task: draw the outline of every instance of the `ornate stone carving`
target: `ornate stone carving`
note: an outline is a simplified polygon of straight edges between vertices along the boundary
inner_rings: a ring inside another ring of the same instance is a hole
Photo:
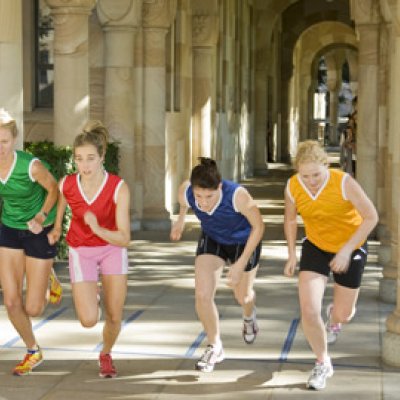
[[[96,0],[45,0],[49,7],[52,9],[53,13],[58,11],[65,12],[71,11],[78,12],[90,12],[95,5]]]
[[[134,26],[136,27],[140,24],[142,11],[142,0],[120,0],[117,2],[114,0],[97,0],[97,13],[100,21],[102,25],[115,26],[125,25],[130,26]]]
[[[143,0],[142,17],[143,15],[143,26],[147,27],[160,28],[168,28],[171,24],[175,17],[176,12],[177,4],[176,0]]]
[[[218,17],[210,15],[194,15],[192,18],[192,38],[193,46],[211,46],[216,45],[218,36]]]
[[[354,0],[352,5],[354,14],[355,24],[375,24],[379,23],[380,17],[379,7],[379,3],[375,0]]]

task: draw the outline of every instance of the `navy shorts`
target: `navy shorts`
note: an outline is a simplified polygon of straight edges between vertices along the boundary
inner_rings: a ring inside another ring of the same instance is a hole
[[[300,262],[300,271],[312,271],[329,277],[331,270],[329,266],[330,261],[334,258],[335,254],[321,250],[307,239],[304,239],[302,246],[302,250]],[[341,274],[333,273],[334,282],[342,286],[355,289],[360,287],[363,273],[367,258],[367,245],[365,242],[361,247],[353,251],[349,267],[345,273]]]
[[[9,227],[2,224],[0,227],[0,247],[24,250],[26,256],[39,259],[50,259],[56,257],[57,249],[56,245],[50,245],[48,241],[47,234],[53,227],[53,225],[48,226],[43,228],[42,232],[35,234],[28,230],[18,229]]]
[[[240,257],[244,250],[245,244],[239,244],[229,245],[221,244],[215,241],[210,237],[203,232],[199,238],[196,256],[204,254],[209,254],[217,256],[221,258],[226,262],[233,263]],[[250,271],[258,265],[260,258],[262,243],[260,242],[256,248],[251,256],[245,269],[246,272]]]

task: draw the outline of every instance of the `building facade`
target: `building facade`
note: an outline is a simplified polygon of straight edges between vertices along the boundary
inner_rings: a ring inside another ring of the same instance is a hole
[[[358,96],[358,161],[357,178],[379,210],[380,263],[384,266],[379,295],[383,300],[398,304],[387,321],[383,358],[389,364],[400,366],[400,299],[399,282],[400,252],[398,243],[400,223],[400,140],[397,105],[400,97],[400,0],[31,0],[0,0],[0,107],[6,108],[18,121],[20,131],[19,146],[25,141],[51,140],[57,145],[70,145],[87,119],[99,119],[105,122],[113,138],[121,143],[121,173],[132,191],[132,227],[144,229],[168,229],[171,214],[177,211],[177,189],[200,155],[216,158],[224,177],[235,180],[266,174],[270,162],[288,162],[295,151],[298,141],[310,138],[321,140],[327,145],[337,146],[342,121],[350,110],[351,98]]]

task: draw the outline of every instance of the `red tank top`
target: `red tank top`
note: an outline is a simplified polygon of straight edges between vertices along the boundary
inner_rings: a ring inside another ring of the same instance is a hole
[[[96,215],[98,222],[100,226],[109,230],[117,230],[115,214],[116,208],[116,200],[119,188],[123,181],[119,176],[106,173],[104,180],[96,195],[89,201],[86,197],[80,184],[80,179],[78,174],[67,175],[62,181],[60,185],[60,189],[72,211],[72,217],[69,229],[66,238],[68,245],[72,247],[87,246],[103,246],[109,244],[93,233],[89,226],[85,224],[83,217],[86,212],[90,211]]]

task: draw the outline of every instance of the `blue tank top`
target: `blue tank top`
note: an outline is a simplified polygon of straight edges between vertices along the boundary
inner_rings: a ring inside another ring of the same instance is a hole
[[[205,212],[200,209],[195,199],[191,185],[188,186],[185,194],[188,205],[192,208],[195,214],[201,223],[201,227],[204,233],[218,243],[226,245],[243,244],[247,242],[251,230],[251,226],[247,219],[239,212],[235,210],[233,203],[233,199],[236,192],[241,186],[231,181],[223,180],[220,200],[211,212]]]

